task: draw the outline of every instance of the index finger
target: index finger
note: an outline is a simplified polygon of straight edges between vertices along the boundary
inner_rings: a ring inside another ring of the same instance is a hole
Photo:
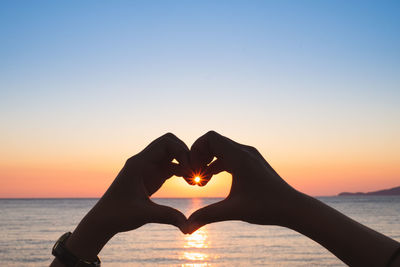
[[[189,149],[184,142],[177,137],[173,133],[168,133],[158,138],[148,145],[143,151],[147,158],[153,161],[162,161],[166,160],[170,161],[175,158],[182,166],[189,167]]]
[[[196,140],[192,146],[190,152],[190,160],[192,168],[196,169],[196,170],[204,168],[211,162],[214,157],[217,157],[217,159],[223,161],[225,166],[229,169],[236,163],[237,156],[240,150],[240,148],[237,143],[226,137],[221,135],[214,131],[210,131],[205,134]]]

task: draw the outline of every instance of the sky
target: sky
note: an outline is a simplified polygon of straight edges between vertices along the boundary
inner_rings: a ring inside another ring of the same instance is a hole
[[[127,158],[139,152],[154,139],[167,132],[173,132],[189,146],[208,130],[214,130],[236,141],[256,147],[279,174],[296,189],[315,196],[334,195],[344,191],[371,191],[400,185],[400,15],[400,1],[0,1],[0,198],[41,197],[100,197],[111,183]],[[204,188],[188,186],[182,178],[173,177],[156,193],[154,197],[223,197],[229,193],[231,176],[226,172],[216,176]]]

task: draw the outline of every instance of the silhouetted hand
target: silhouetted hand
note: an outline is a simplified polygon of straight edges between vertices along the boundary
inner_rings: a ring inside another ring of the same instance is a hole
[[[226,171],[232,174],[232,184],[230,192],[227,198],[221,201],[198,210],[191,215],[188,220],[189,228],[189,232],[192,232],[204,225],[209,223],[228,220],[240,220],[257,224],[274,224],[283,225],[287,217],[290,216],[290,209],[292,198],[298,192],[288,185],[272,168],[255,148],[237,143],[213,131],[211,131],[201,137],[192,145],[190,153],[192,167],[196,170],[202,170],[206,176],[205,178],[206,182],[214,175],[222,171]],[[207,166],[215,156],[217,159]]]
[[[174,175],[181,176],[189,169],[188,147],[179,139],[175,135],[168,133],[154,141],[141,152],[127,160],[126,164],[120,172],[115,180],[96,206],[95,209],[99,209],[99,215],[101,220],[109,227],[111,231],[116,233],[135,229],[147,223],[161,223],[174,225],[183,231],[186,224],[186,217],[179,211],[170,207],[157,204],[150,200],[150,196],[158,190],[167,179]],[[170,162],[175,158],[180,164]]]
[[[105,194],[82,220],[67,241],[66,246],[73,254],[83,259],[93,260],[110,238],[118,233],[135,229],[147,223],[157,223],[170,224],[179,228],[182,232],[186,233],[187,218],[179,211],[170,207],[157,204],[151,201],[149,197],[160,188],[165,181],[173,175],[181,176],[190,172],[189,161],[189,148],[173,134],[168,133],[154,141],[141,152],[129,159]],[[55,258],[51,266],[63,266]],[[175,158],[179,164],[171,162]]]
[[[213,175],[225,170],[232,174],[232,184],[230,193],[226,199],[198,210],[191,215],[188,220],[188,232],[192,232],[204,225],[209,223],[228,220],[240,220],[252,223],[265,225],[270,224],[288,227],[314,240],[329,250],[349,266],[400,266],[400,243],[355,221],[318,200],[295,190],[291,187],[276,173],[255,148],[237,143],[212,131],[198,139],[192,146],[190,153],[191,166],[196,170],[203,170],[207,182]],[[214,157],[218,157],[216,161],[211,162]]]

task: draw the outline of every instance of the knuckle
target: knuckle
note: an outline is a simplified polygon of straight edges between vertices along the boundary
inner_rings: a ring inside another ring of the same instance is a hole
[[[162,136],[164,137],[162,138],[175,138],[176,137],[173,133],[169,132],[168,132]]]
[[[133,156],[129,158],[126,160],[126,164],[130,164],[135,161],[135,160],[137,156],[135,156],[137,155]]]
[[[167,145],[177,137],[171,133],[169,132],[163,135],[159,138],[157,143],[162,146],[166,146]]]
[[[213,130],[208,131],[205,135],[206,136],[211,140],[220,140],[218,139],[222,136],[220,134]]]
[[[137,165],[137,164],[139,160],[139,154],[138,154],[136,155],[135,155],[129,158],[125,161],[125,166],[127,166],[128,167]]]
[[[259,154],[259,152],[255,147],[251,146],[247,146],[247,149],[252,153]]]
[[[206,135],[211,136],[216,136],[219,134],[217,132],[213,130],[209,130],[206,134]]]

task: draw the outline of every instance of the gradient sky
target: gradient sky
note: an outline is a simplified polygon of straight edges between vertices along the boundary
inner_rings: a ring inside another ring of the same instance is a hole
[[[400,185],[400,1],[68,1],[0,1],[0,197],[99,197],[105,191],[127,159],[138,152],[154,139],[166,132],[173,132],[190,146],[202,134],[213,129],[237,141],[257,147],[278,173],[294,187],[311,195],[332,195],[344,191],[369,191]],[[205,188],[190,187],[180,178],[171,178],[155,196],[162,197],[226,196],[230,186],[230,174],[217,175]]]

